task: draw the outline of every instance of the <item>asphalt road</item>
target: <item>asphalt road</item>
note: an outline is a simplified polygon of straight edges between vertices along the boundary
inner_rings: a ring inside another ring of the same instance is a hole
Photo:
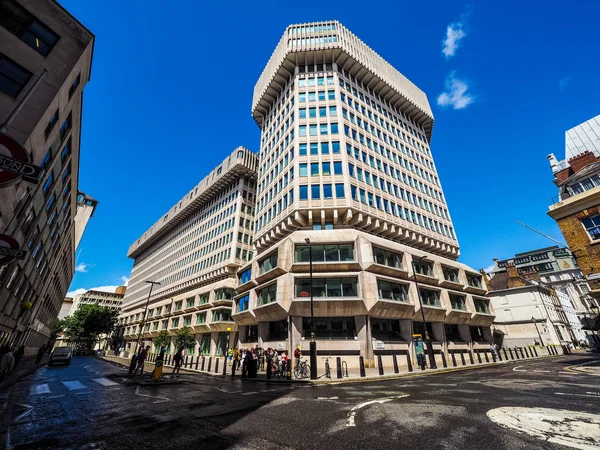
[[[379,449],[402,448],[454,449],[565,449],[562,444],[591,449],[600,447],[600,374],[595,368],[600,358],[587,354],[527,361],[486,368],[376,382],[313,386],[302,384],[270,383],[183,373],[180,378],[157,386],[147,382],[139,384],[122,368],[94,358],[76,357],[70,366],[43,368],[16,384],[6,399],[2,414],[2,441],[8,449],[171,449],[186,448],[217,449]],[[591,361],[584,372],[564,368]]]

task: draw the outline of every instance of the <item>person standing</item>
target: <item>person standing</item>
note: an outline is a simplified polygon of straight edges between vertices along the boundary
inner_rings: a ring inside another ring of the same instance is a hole
[[[295,366],[297,369],[299,366],[302,354],[300,345],[298,345],[294,352]]]
[[[40,363],[42,358],[46,351],[46,346],[45,344],[40,347],[39,349],[36,358],[35,364],[36,368]]]
[[[173,358],[174,366],[173,370],[172,375],[176,373],[177,373],[177,377],[179,374],[183,359],[182,351],[181,349],[176,352],[176,353]]]
[[[20,345],[13,355],[15,359],[14,368],[18,368],[17,367],[24,354],[24,345]]]
[[[141,349],[137,356],[137,365],[134,371],[134,376],[137,372],[139,368],[140,371],[140,375],[142,375],[143,376],[145,361],[147,357],[150,346],[146,346],[146,347]]]

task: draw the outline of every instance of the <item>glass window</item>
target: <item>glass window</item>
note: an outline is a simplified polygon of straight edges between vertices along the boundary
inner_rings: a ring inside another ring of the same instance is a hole
[[[463,340],[460,335],[459,329],[458,325],[454,324],[444,324],[446,338],[447,339],[445,340],[457,342],[456,341],[462,342]]]
[[[277,284],[275,283],[257,291],[257,297],[258,307],[276,301],[277,288]]]
[[[197,325],[206,323],[207,312],[202,312],[202,313],[198,313],[196,316],[196,323]]]
[[[43,186],[43,189],[44,195],[47,195],[49,192],[54,183],[53,173],[50,173],[46,181]]]
[[[345,197],[344,190],[344,184],[340,183],[335,185],[336,193],[336,198],[340,199]]]
[[[322,174],[325,175],[331,175],[331,165],[329,162],[325,162],[323,163],[322,164]]]
[[[316,98],[315,93],[316,92],[309,92],[308,95],[308,101],[310,102],[314,102]]]
[[[326,124],[320,124],[320,134],[323,135],[327,135],[328,133],[328,125]]]
[[[475,308],[477,312],[486,314],[490,314],[489,301],[485,299],[479,299],[475,298],[474,300],[473,298]]]
[[[304,185],[300,185],[299,188],[299,199],[302,200],[307,200],[308,198],[308,186]]]
[[[340,152],[340,145],[339,141],[336,141],[332,142],[332,153],[337,154],[341,153]],[[333,127],[332,129],[332,134],[333,132]],[[337,128],[336,131],[337,133]]]
[[[311,185],[311,199],[320,199],[320,185],[316,184],[318,185]]]
[[[459,283],[459,271],[456,269],[447,267],[443,267],[443,271],[445,280],[456,283]]]
[[[341,175],[343,174],[342,167],[342,163],[341,161],[337,161],[335,162],[334,163],[334,174],[337,175]]]
[[[320,91],[322,92],[318,92],[318,95],[319,101],[325,101],[325,95],[326,95],[324,91]]]
[[[300,144],[299,147],[299,154],[300,156],[304,156],[307,155],[307,144]]]
[[[322,142],[321,145],[321,152],[324,156],[325,155],[329,154],[329,143],[327,142]]]
[[[459,295],[450,293],[449,295],[452,308],[452,309],[465,311],[467,310],[466,305],[466,297],[462,295]]]
[[[354,317],[320,317],[315,319],[315,337],[319,339],[342,340],[350,339],[351,340],[355,339],[356,334]],[[310,318],[303,318],[303,333],[305,338],[309,338],[312,332],[311,327]]]
[[[299,135],[302,136],[306,136],[307,130],[307,129],[306,125],[300,125],[299,128]]]
[[[399,269],[403,269],[402,260],[402,254],[394,252],[377,247],[373,246],[373,250],[374,260],[377,264],[385,265],[391,267]]]
[[[306,93],[299,93],[299,102],[302,103],[306,102]]]
[[[331,134],[338,134],[339,130],[338,129],[338,124],[336,123],[331,123]],[[339,151],[338,152],[339,154]]]
[[[331,100],[335,100],[335,91],[330,91],[326,92],[328,93],[328,99]]]
[[[476,342],[485,342],[484,336],[483,333],[483,327],[479,326],[470,326],[469,329],[470,329],[471,339]]]
[[[319,164],[317,163],[311,163],[311,176],[318,176],[319,174]]]
[[[310,146],[310,154],[313,155],[318,155],[318,143],[311,143]]]
[[[423,275],[432,277],[434,276],[433,271],[433,264],[430,262],[422,260],[413,259],[413,266],[416,273]]]
[[[278,256],[277,252],[273,253],[273,254],[258,262],[259,268],[259,274],[262,274],[267,272],[277,267]]]
[[[357,297],[357,277],[347,277],[339,278],[335,278],[313,278],[312,286],[313,284],[314,297]],[[302,278],[297,278],[295,281],[295,287],[296,297],[310,297],[310,279]]]
[[[308,176],[308,172],[307,165],[306,163],[301,163],[299,166],[299,175],[300,177],[304,177]]]
[[[408,291],[408,286],[404,284],[395,283],[383,280],[377,279],[378,284],[379,296],[382,299],[404,302],[409,302]]]
[[[329,113],[331,117],[333,117],[337,116],[337,110],[336,106],[330,106],[329,109]]]
[[[231,310],[229,309],[215,309],[217,310],[213,310],[212,317],[212,322],[228,322],[232,321],[231,314]]]
[[[306,263],[310,262],[310,254],[312,249],[312,254],[313,262],[332,261],[354,261],[354,249],[353,244],[332,244],[328,245],[313,245],[309,247],[308,245],[296,245],[296,262]]]
[[[478,288],[482,288],[481,277],[482,276],[467,274],[467,278],[469,286],[475,287]]]
[[[372,337],[378,340],[389,341],[403,341],[404,339],[400,332],[400,324],[399,320],[395,319],[387,319],[371,318]]]
[[[302,119],[306,118],[306,109],[304,108],[300,108],[299,111],[299,118]]]
[[[314,108],[309,108],[309,117],[311,118],[315,118],[316,116],[316,108],[312,107]]]
[[[590,216],[580,220],[581,221],[587,232],[592,240],[596,240],[600,239],[600,215],[593,215],[595,216]]]
[[[56,34],[13,0],[2,0],[0,3],[0,26],[5,28],[43,56],[47,56],[60,37]]]
[[[288,324],[286,319],[281,321],[269,322],[269,327],[267,340],[284,340],[288,338]]]
[[[324,184],[323,187],[323,198],[328,199],[333,198],[332,189],[332,185],[330,184]]]
[[[16,98],[27,84],[32,77],[32,73],[28,71],[4,55],[0,54],[0,91],[11,97]],[[1,14],[0,13],[0,20],[4,19]]]
[[[310,125],[309,128],[309,132],[310,136],[316,136],[317,134],[317,125]]]
[[[431,290],[429,289],[419,288],[422,304],[428,306],[433,306],[440,307],[439,295],[439,291]]]
[[[327,108],[325,107],[320,107],[319,110],[319,117],[326,117],[327,115]]]

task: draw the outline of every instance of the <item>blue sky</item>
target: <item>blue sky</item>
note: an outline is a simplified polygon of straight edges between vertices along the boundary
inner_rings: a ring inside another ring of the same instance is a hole
[[[81,243],[77,261],[78,269],[70,290],[119,285],[130,273],[132,262],[126,255],[129,245],[239,144],[258,151],[260,133],[250,113],[253,87],[287,25],[301,22],[338,19],[426,93],[435,115],[432,150],[461,246],[461,261],[477,268],[490,266],[494,257],[500,258],[553,243],[514,223],[516,218],[560,240],[560,231],[545,213],[556,191],[545,155],[554,152],[560,160],[564,157],[564,131],[600,113],[600,36],[597,31],[600,1],[476,2],[429,1],[425,2],[383,1],[368,9],[363,1],[319,2],[317,8],[283,8],[281,2],[219,2],[139,0],[92,2],[76,0],[61,0],[62,4],[96,35],[91,82],[85,88],[80,177],[80,189],[100,202]]]

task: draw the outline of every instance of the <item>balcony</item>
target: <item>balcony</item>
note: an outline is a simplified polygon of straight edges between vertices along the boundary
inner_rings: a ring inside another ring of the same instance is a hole
[[[415,312],[415,305],[408,301],[399,301],[387,299],[380,299],[367,311],[369,315],[379,318],[402,319],[407,319],[413,317]]]
[[[464,291],[472,294],[481,295],[486,295],[487,291],[482,282],[481,276],[475,275],[467,274],[468,285],[464,286]]]
[[[408,279],[409,274],[407,270],[402,267],[394,267],[377,263],[373,263],[365,268],[365,270],[371,272],[378,274],[395,278]]]
[[[272,269],[265,272],[256,277],[255,282],[255,286],[258,285],[264,284],[266,282],[276,278],[286,273],[284,270],[277,266],[273,268]]]

